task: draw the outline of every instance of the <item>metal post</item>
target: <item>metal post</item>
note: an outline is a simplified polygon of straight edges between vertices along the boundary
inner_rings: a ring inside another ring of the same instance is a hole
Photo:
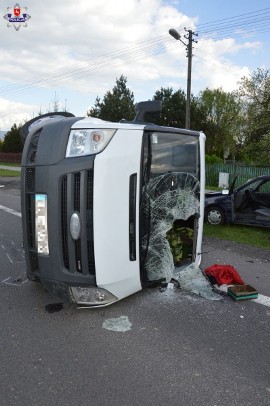
[[[191,31],[193,30],[189,30],[185,29],[188,33],[187,37],[185,34],[184,38],[188,40],[188,41],[187,45],[183,40],[182,42],[181,36],[177,30],[173,29],[169,29],[169,34],[175,38],[177,40],[178,40],[186,47],[188,60],[187,84],[186,105],[186,110],[185,127],[186,129],[190,129],[190,121],[191,99],[191,82],[192,60],[192,42],[198,42],[193,40],[193,35],[198,35]]]
[[[186,111],[186,128],[189,129],[190,129],[190,107],[191,87],[191,78],[192,58],[192,31],[190,30],[188,30],[188,43],[187,50],[188,64],[187,83],[187,92]]]
[[[187,52],[188,62],[187,81],[187,87],[186,106],[186,114],[185,127],[186,129],[190,129],[190,117],[191,97],[191,81],[192,61],[192,34],[193,36],[192,30],[188,30],[188,39]]]

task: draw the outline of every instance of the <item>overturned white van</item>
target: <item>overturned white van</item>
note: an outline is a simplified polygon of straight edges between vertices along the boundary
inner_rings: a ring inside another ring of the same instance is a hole
[[[134,122],[109,122],[89,117],[85,118],[75,117],[68,113],[57,113],[40,116],[26,123],[21,130],[21,136],[25,142],[22,161],[22,212],[23,234],[28,279],[42,283],[43,287],[63,300],[86,306],[106,306],[159,281],[170,281],[177,265],[177,271],[193,263],[198,266],[200,262],[203,224],[205,171],[204,162],[205,135],[201,132],[158,126],[143,122],[143,111],[157,109],[145,102],[137,106],[138,114]],[[175,224],[182,230],[188,230],[189,242],[186,246],[184,239],[180,241],[185,249],[178,251],[176,265],[173,250],[174,242],[167,237]]]

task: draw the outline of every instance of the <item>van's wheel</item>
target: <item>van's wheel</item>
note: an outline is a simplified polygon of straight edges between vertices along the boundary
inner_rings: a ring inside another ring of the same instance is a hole
[[[205,212],[205,219],[207,223],[214,225],[221,225],[225,223],[225,218],[223,210],[218,207],[214,206],[207,208]]]

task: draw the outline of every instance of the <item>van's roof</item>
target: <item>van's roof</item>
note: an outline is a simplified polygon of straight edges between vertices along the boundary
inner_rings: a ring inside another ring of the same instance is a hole
[[[151,131],[159,131],[166,132],[164,131],[176,132],[180,132],[186,134],[199,136],[200,132],[199,131],[189,130],[171,127],[167,127],[155,125],[150,123],[130,122],[113,122],[107,121],[92,117],[86,117],[77,121],[72,125],[71,129],[101,128],[122,129],[134,130],[138,129],[143,130],[143,129]]]

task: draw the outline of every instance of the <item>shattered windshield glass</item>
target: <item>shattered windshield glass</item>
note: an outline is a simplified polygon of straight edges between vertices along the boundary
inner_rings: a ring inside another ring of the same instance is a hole
[[[141,224],[142,233],[141,237],[142,251],[142,265],[149,281],[164,279],[168,282],[171,280],[175,267],[182,264],[184,259],[191,263],[194,256],[194,232],[196,220],[199,216],[199,199],[200,185],[198,179],[199,170],[198,147],[198,137],[181,134],[169,133],[163,134],[153,133],[146,136],[144,142],[143,171],[143,184],[141,198]]]
[[[199,182],[194,176],[187,173],[177,173],[173,172],[150,179],[144,188],[142,198],[142,211],[148,222],[149,228],[146,230],[142,240],[143,251],[145,256],[145,260],[144,264],[147,274],[149,280],[158,280],[165,277],[167,282],[171,279],[175,267],[173,255],[167,234],[172,228],[175,221],[180,219],[187,220],[192,216],[199,212],[199,200],[198,196],[199,190]]]

